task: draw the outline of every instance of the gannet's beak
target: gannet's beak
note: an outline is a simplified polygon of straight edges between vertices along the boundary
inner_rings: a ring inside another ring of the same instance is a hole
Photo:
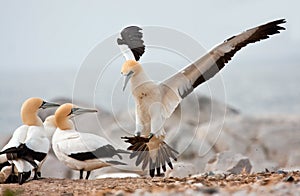
[[[93,109],[78,108],[72,108],[71,113],[71,114],[78,115],[86,113],[90,113],[97,112],[97,110]]]
[[[39,107],[43,109],[49,108],[61,106],[58,104],[49,102],[43,101],[42,105]]]
[[[130,78],[131,78],[134,72],[132,71],[131,70],[128,74],[124,75],[123,89],[123,91],[124,91]]]

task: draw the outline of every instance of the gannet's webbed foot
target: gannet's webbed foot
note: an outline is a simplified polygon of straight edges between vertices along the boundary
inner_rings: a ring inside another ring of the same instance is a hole
[[[172,148],[161,139],[151,133],[148,138],[136,136],[130,137],[121,137],[126,140],[124,142],[132,144],[126,149],[132,151],[130,158],[132,159],[137,157],[135,164],[138,166],[142,163],[142,167],[143,171],[149,164],[150,177],[154,177],[156,169],[157,176],[161,176],[161,167],[165,173],[167,164],[173,170],[173,166],[171,160],[172,159],[177,161],[177,156],[178,152]]]
[[[37,177],[39,178],[43,178],[41,176],[41,172],[39,170],[37,173]]]
[[[147,144],[150,140],[149,138],[138,136],[129,137],[125,136],[126,137],[120,137],[125,140],[126,143],[130,143],[131,145],[126,149],[132,151],[132,152],[130,155],[130,159],[132,159],[137,156],[138,156],[137,160],[136,161],[136,166],[138,166],[143,160],[143,165],[142,167],[143,171],[146,167],[148,162],[149,161],[144,159],[148,159],[149,155],[149,148]]]
[[[31,173],[31,171],[27,172],[24,172],[18,173],[18,181],[19,185],[21,185],[30,177]]]
[[[148,143],[150,139],[151,138],[142,137],[137,135],[132,137],[129,137],[125,136],[120,138],[123,139],[124,139],[126,143],[131,143],[129,144],[135,145],[143,143]]]
[[[34,168],[34,175],[33,180],[36,180],[41,179],[41,173],[42,172],[38,171],[38,168]]]

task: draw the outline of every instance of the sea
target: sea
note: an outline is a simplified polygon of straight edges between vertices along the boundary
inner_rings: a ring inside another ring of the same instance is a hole
[[[87,103],[88,106],[101,108],[106,111],[111,111],[116,112],[134,107],[132,98],[129,87],[122,92],[122,79],[119,68],[120,67],[109,70],[88,70],[91,72],[86,72],[82,71],[82,67],[73,67],[62,68],[58,67],[43,69],[39,69],[25,68],[19,69],[2,69],[0,75],[0,128],[1,134],[11,134],[15,128],[21,124],[20,113],[20,109],[23,101],[30,97],[41,97],[49,101],[58,98],[68,98]],[[296,63],[292,64],[271,65],[267,64],[236,65],[236,63],[227,67],[209,81],[198,87],[194,93],[204,95],[225,103],[238,110],[243,114],[256,116],[274,114],[300,115],[300,65]],[[152,76],[159,75],[165,76],[171,75],[173,71],[161,69],[158,73],[157,68],[153,67],[153,71]],[[163,78],[155,78],[158,80]]]

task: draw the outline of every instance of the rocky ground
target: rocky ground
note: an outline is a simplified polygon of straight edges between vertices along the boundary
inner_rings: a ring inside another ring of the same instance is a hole
[[[123,160],[129,165],[124,168],[104,168],[93,171],[89,181],[81,180],[68,180],[78,178],[78,172],[72,171],[58,161],[54,155],[50,153],[46,162],[43,167],[42,173],[46,178],[42,180],[28,182],[21,186],[13,184],[0,184],[0,193],[4,194],[41,195],[80,195],[85,194],[96,195],[107,194],[124,195],[131,193],[138,195],[147,195],[147,193],[188,195],[203,194],[211,194],[230,195],[234,193],[237,195],[254,194],[284,195],[288,194],[295,195],[300,191],[300,171],[300,155],[299,151],[300,143],[300,115],[277,114],[248,116],[229,106],[202,96],[188,97],[167,121],[165,125],[167,132],[166,142],[179,152],[178,162],[174,162],[174,169],[166,172],[164,178],[148,178],[147,171],[143,172],[134,165],[134,162],[124,155]],[[125,149],[129,146],[121,140],[121,136],[130,136],[135,128],[134,115],[134,110],[122,111],[116,114],[111,114],[100,109],[98,115],[83,115],[75,119],[76,127],[79,131],[95,133],[108,139],[116,148]],[[97,179],[124,171],[138,176],[137,178],[115,178]],[[55,111],[40,114],[43,118]],[[69,100],[52,100],[62,103]],[[75,103],[81,106],[87,106],[83,103]],[[295,172],[283,172],[282,169]],[[0,182],[4,181],[0,176]]]
[[[214,195],[269,195],[297,195],[300,191],[300,171],[291,172],[287,172],[280,170],[276,172],[266,172],[250,174],[243,173],[241,174],[230,174],[218,173],[220,174],[209,173],[183,178],[163,178],[159,177],[151,178],[111,178],[92,180],[81,180],[59,179],[48,178],[39,180],[30,181],[22,185],[12,184],[0,184],[0,192],[3,195],[63,195],[67,196],[76,195],[116,195],[120,196],[125,195],[147,195],[155,193],[155,195]]]

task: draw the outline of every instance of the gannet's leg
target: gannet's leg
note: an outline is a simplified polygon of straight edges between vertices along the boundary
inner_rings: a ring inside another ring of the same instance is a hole
[[[137,106],[135,110],[136,122],[136,127],[135,134],[136,136],[140,136],[144,128],[144,127],[140,119],[138,113],[137,108]]]
[[[154,103],[150,106],[149,113],[150,111],[151,121],[151,131],[149,135],[150,140],[153,136],[154,135],[160,136],[164,136],[165,134],[165,132],[163,126],[165,121],[162,115],[161,108],[161,103]]]
[[[26,161],[24,160],[19,160],[21,159],[17,160],[13,161],[13,162],[15,165],[18,171],[18,183],[21,185],[22,184],[30,177],[31,173],[32,166]]]
[[[83,179],[83,169],[80,170],[80,175],[79,179]]]
[[[42,166],[46,159],[46,156],[42,161],[37,164],[38,166],[35,171],[35,168],[34,171],[34,178],[32,178],[36,180],[40,178],[41,178],[41,170]]]
[[[34,168],[33,171],[34,171],[34,175],[33,179],[36,180],[40,179],[38,178],[41,177],[41,171],[40,173],[39,168]]]
[[[90,175],[91,171],[87,171],[86,178],[85,178],[87,181]]]

